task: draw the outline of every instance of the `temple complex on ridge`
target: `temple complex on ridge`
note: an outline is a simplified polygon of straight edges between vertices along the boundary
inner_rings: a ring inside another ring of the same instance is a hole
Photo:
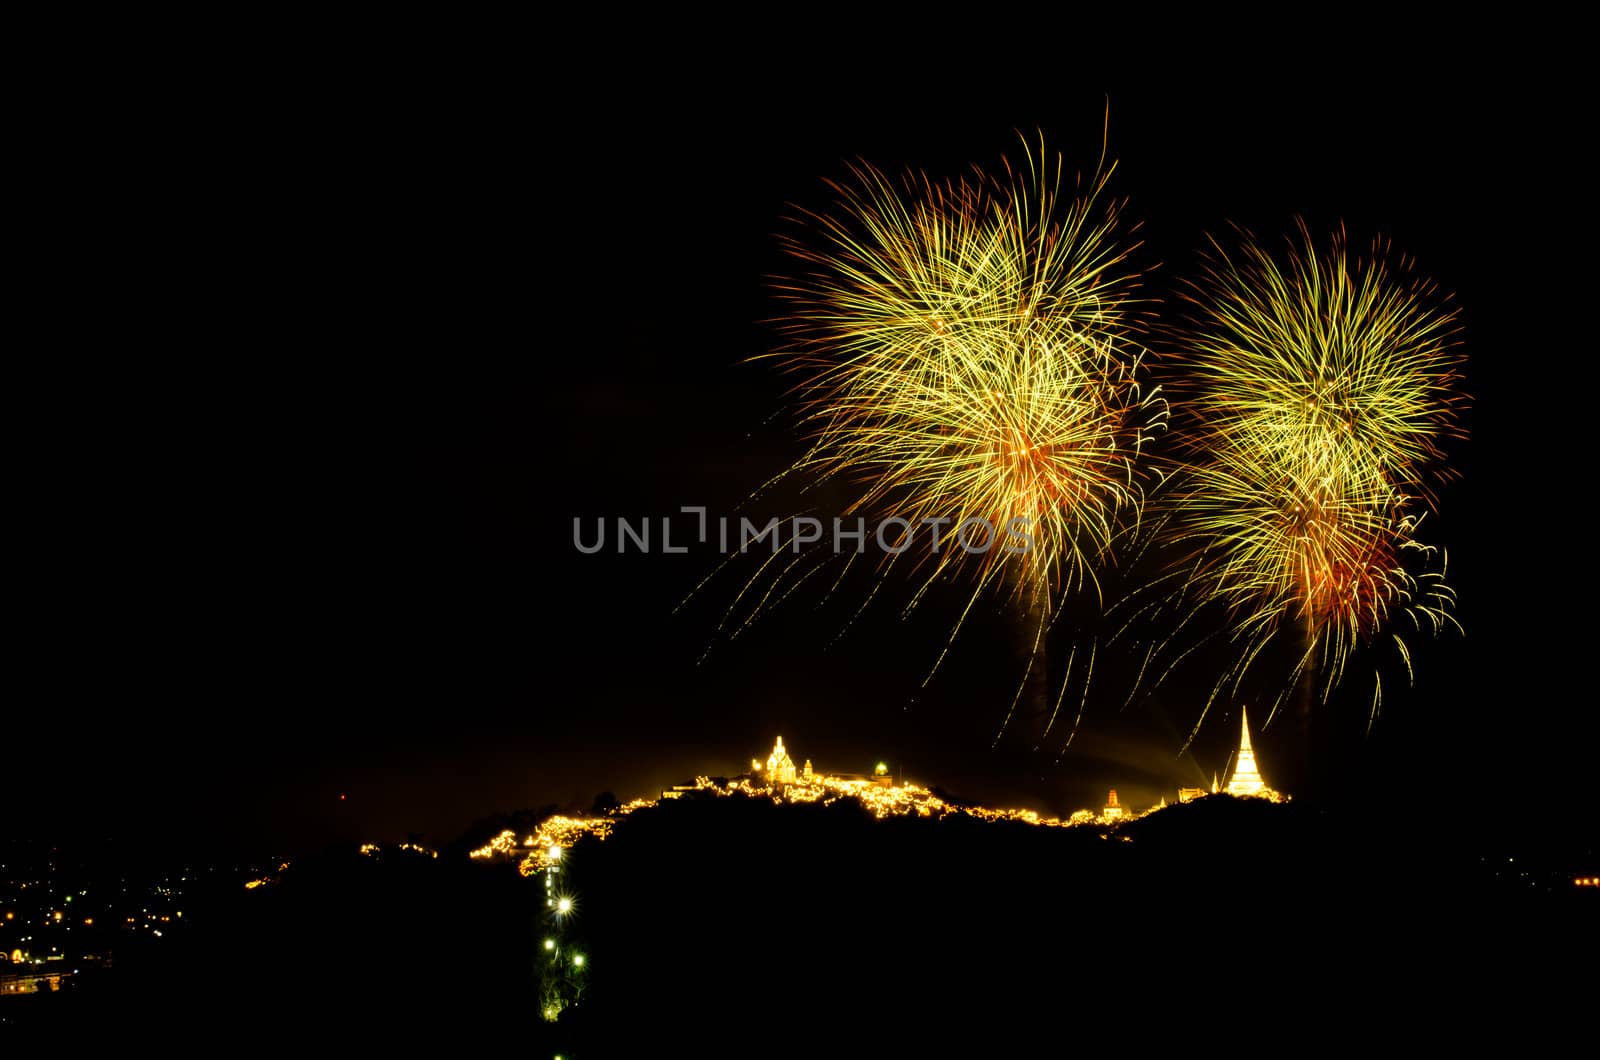
[[[832,784],[868,783],[887,792],[899,791],[886,765],[880,763],[871,778],[852,775],[825,776],[816,772],[808,758],[799,769],[779,735],[767,759],[751,759],[751,775],[758,785],[789,801],[813,801]],[[1260,771],[1251,739],[1247,713],[1242,708],[1240,744],[1223,781],[1214,776],[1209,792],[1202,787],[1186,787],[1178,789],[1177,802],[1186,803],[1210,794],[1224,793],[1237,797],[1262,798],[1277,802],[1285,801],[1285,796],[1268,786]],[[1098,811],[1078,810],[1063,823],[1106,823],[1130,821],[1169,804],[1164,796],[1150,809],[1137,811],[1124,804],[1116,790],[1110,789],[1104,806]],[[701,780],[695,785],[680,785],[662,793],[662,798],[675,798],[699,788]]]
[[[805,759],[802,767],[798,767],[785,746],[783,739],[779,735],[771,752],[765,760],[751,758],[751,776],[763,779],[768,786],[795,786],[805,789],[814,789],[829,779],[816,771],[810,759]]]

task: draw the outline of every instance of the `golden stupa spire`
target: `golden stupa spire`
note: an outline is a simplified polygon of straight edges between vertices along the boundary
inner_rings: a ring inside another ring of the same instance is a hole
[[[1251,742],[1246,708],[1241,708],[1242,728],[1241,743],[1235,759],[1234,768],[1225,789],[1229,794],[1237,796],[1252,796],[1270,794],[1271,790],[1265,783],[1258,770]]]

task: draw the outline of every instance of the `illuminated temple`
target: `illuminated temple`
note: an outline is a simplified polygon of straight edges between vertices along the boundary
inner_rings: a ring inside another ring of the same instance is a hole
[[[1234,766],[1225,789],[1228,794],[1236,796],[1264,797],[1276,800],[1280,798],[1279,794],[1265,784],[1258,769],[1249,733],[1247,710],[1241,708],[1242,724],[1241,745],[1235,757]]]
[[[767,779],[770,783],[785,784],[792,784],[796,782],[796,767],[784,746],[782,737],[778,735],[774,749],[767,759],[766,770]]]

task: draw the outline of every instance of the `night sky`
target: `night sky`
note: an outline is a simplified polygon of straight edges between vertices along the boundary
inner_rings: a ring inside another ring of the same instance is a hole
[[[0,825],[49,837],[132,837],[184,847],[303,849],[332,839],[451,835],[489,811],[645,793],[698,772],[736,772],[777,734],[824,770],[863,771],[880,758],[962,795],[1059,812],[1100,804],[1109,785],[1137,805],[1219,770],[1237,737],[1237,715],[1217,714],[1187,758],[1177,752],[1205,693],[1196,681],[1122,712],[1120,695],[1092,696],[1071,753],[992,739],[1018,678],[1010,629],[998,615],[980,619],[945,673],[916,694],[948,612],[900,624],[886,607],[830,646],[845,614],[801,600],[699,664],[730,582],[673,615],[715,556],[577,555],[572,518],[662,516],[690,503],[726,512],[800,452],[782,376],[747,358],[773,348],[770,288],[789,202],[821,207],[848,158],[951,176],[1014,149],[1017,129],[1042,132],[1076,169],[1095,165],[1108,96],[1114,194],[1128,198],[1152,295],[1192,272],[1205,236],[1233,221],[1275,240],[1299,214],[1323,234],[1343,219],[1358,246],[1381,232],[1457,298],[1473,404],[1427,539],[1446,546],[1466,634],[1420,644],[1415,689],[1390,681],[1377,730],[1365,738],[1365,692],[1339,701],[1341,780],[1353,798],[1438,805],[1453,820],[1519,827],[1529,809],[1567,815],[1593,803],[1587,619],[1590,479],[1572,442],[1588,420],[1592,225],[1588,111],[1564,83],[1498,79],[1471,64],[1391,75],[1379,56],[1351,69],[1100,79],[1014,78],[948,93],[882,76],[823,89],[782,62],[727,70],[631,63],[623,108],[549,73],[465,62],[438,76],[263,89],[229,104],[174,84],[169,107],[107,117],[92,166],[63,173],[59,236],[35,277],[51,322],[34,335],[21,406],[24,550],[12,551],[24,605],[11,653],[20,669],[4,724],[8,789]],[[1290,730],[1272,730],[1257,742],[1268,779]]]

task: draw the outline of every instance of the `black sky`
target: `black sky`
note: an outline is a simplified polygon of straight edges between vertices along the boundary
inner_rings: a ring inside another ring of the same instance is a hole
[[[1464,819],[1509,820],[1529,805],[1570,812],[1589,791],[1590,717],[1585,630],[1588,478],[1570,448],[1586,415],[1591,223],[1587,101],[1542,69],[1499,81],[1473,61],[1422,69],[1380,57],[1345,67],[1080,80],[1038,75],[952,89],[885,76],[822,88],[793,70],[621,64],[590,73],[629,80],[613,97],[543,67],[457,61],[396,76],[276,84],[222,99],[176,84],[150,114],[109,100],[83,167],[67,167],[51,217],[60,234],[37,264],[40,318],[20,405],[24,602],[6,744],[15,793],[1,810],[6,828],[304,846],[329,838],[451,831],[490,810],[638,793],[696,770],[733,770],[780,730],[798,752],[845,771],[884,756],[955,790],[1066,812],[1115,786],[1140,794],[1220,766],[1237,730],[1221,723],[1177,759],[1199,693],[1184,687],[1127,714],[1092,698],[1072,756],[988,745],[1016,680],[1005,630],[978,625],[963,660],[915,700],[932,627],[878,618],[828,650],[839,619],[799,605],[695,666],[716,616],[708,606],[670,614],[711,558],[578,556],[570,546],[571,517],[661,515],[695,502],[727,511],[797,451],[778,375],[745,359],[770,347],[768,288],[787,203],[825,204],[822,182],[855,157],[944,176],[1012,150],[1017,129],[1039,130],[1079,168],[1094,166],[1108,97],[1115,194],[1129,198],[1153,292],[1191,271],[1205,235],[1234,221],[1274,238],[1301,215],[1322,232],[1342,220],[1359,240],[1382,232],[1458,298],[1474,404],[1431,537],[1448,548],[1467,633],[1420,649],[1416,689],[1392,688],[1373,737],[1346,734],[1340,769],[1350,787],[1399,801],[1448,801]]]

